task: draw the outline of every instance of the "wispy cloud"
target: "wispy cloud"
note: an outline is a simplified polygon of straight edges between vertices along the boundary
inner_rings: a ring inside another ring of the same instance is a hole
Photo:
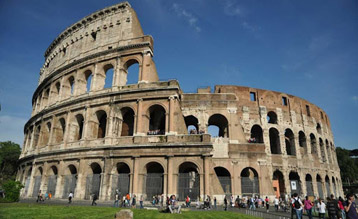
[[[176,3],[173,3],[172,7],[175,12],[177,15],[177,16],[182,18],[186,20],[191,27],[197,32],[201,32],[201,29],[198,24],[198,18],[196,17],[191,13],[186,10]]]
[[[352,99],[355,103],[358,103],[358,96],[352,96],[351,100]]]
[[[227,0],[225,1],[224,2],[224,13],[229,16],[239,16],[244,17],[246,15],[246,11],[243,7],[236,4],[237,3],[231,0]]]
[[[243,28],[252,32],[255,32],[259,30],[260,28],[260,27],[250,24],[246,21],[243,21],[241,24],[241,25]]]

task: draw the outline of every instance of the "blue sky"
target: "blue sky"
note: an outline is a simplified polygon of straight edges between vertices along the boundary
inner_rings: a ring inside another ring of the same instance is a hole
[[[212,87],[216,84],[231,84],[280,91],[304,98],[324,109],[330,118],[336,146],[353,149],[358,147],[358,10],[358,1],[350,0],[335,1],[331,0],[302,0],[298,1],[288,0],[257,1],[253,0],[242,1],[226,0],[139,0],[129,2],[137,13],[145,34],[154,36],[154,56],[159,76],[162,80],[177,79],[185,92],[195,92],[198,87],[208,86]],[[31,97],[37,85],[40,69],[44,62],[43,54],[55,37],[68,26],[95,11],[120,2],[107,0],[79,1],[14,0],[0,2],[0,100],[1,104],[0,119],[0,141],[11,140],[23,144],[23,125],[31,117]]]

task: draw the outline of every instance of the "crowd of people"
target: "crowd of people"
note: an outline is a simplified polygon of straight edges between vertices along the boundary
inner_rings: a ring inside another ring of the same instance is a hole
[[[45,202],[43,201],[52,199],[52,193],[51,191],[47,192],[44,194],[43,195],[40,189],[37,196],[37,198],[36,202]]]

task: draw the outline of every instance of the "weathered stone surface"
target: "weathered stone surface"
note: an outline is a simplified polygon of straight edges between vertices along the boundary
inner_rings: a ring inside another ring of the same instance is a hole
[[[116,213],[114,218],[117,219],[133,219],[133,212],[131,210],[127,209],[122,209],[124,210],[121,210]]]

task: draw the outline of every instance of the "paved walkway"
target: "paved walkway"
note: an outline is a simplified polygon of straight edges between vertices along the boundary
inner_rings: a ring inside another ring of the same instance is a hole
[[[267,219],[290,219],[291,217],[291,213],[289,212],[284,212],[280,209],[277,213],[272,205],[269,210],[269,213],[266,213],[266,208],[258,208],[254,211],[246,209],[232,208],[228,207],[228,211],[237,212],[250,215]],[[55,199],[47,200],[43,202],[39,203],[36,203],[36,198],[28,198],[26,199],[21,199],[20,202],[21,203],[46,204],[47,205],[69,205],[67,199]],[[75,200],[75,198],[71,204],[71,205],[82,206],[90,206],[92,202],[91,200]],[[113,207],[114,201],[96,201],[97,205],[97,206],[108,207]],[[144,207],[153,207],[153,206],[149,201],[145,201],[147,202],[144,202]],[[224,211],[224,208],[220,205],[216,209],[212,209],[210,210],[217,211]],[[194,207],[190,207],[190,210],[197,211],[206,211],[202,209],[198,209],[193,206]],[[307,216],[303,216],[304,219],[308,218]],[[159,208],[158,204],[156,207]],[[137,208],[139,207],[137,204]],[[295,216],[292,218],[296,218]],[[314,217],[317,218],[319,217]]]

